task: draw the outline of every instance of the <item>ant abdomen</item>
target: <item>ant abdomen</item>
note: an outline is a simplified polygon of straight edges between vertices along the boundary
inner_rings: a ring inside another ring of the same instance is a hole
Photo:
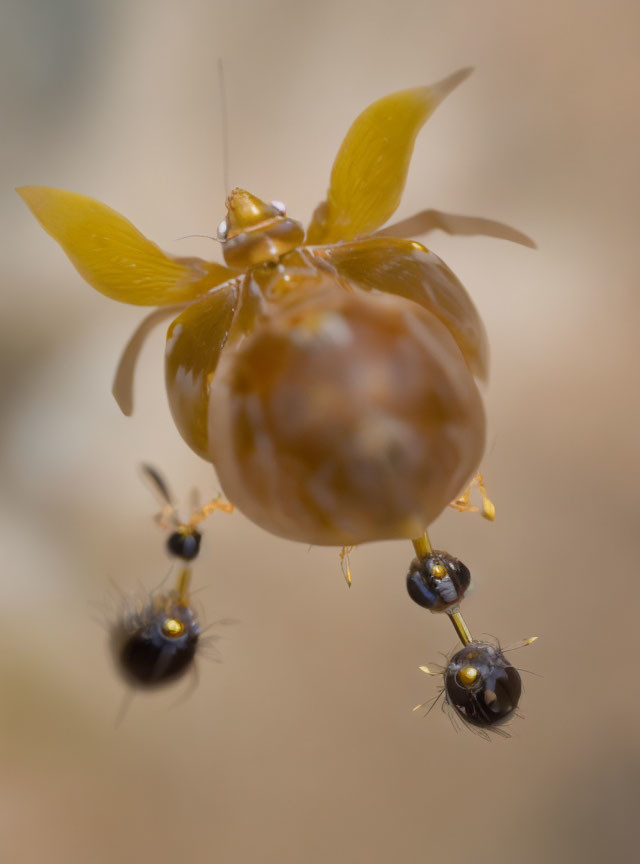
[[[197,616],[192,608],[176,600],[174,595],[164,595],[152,601],[143,609],[124,616],[117,624],[112,633],[112,640],[117,666],[128,683],[134,686],[148,688],[171,682],[185,674],[192,665],[196,654],[200,632]]]
[[[481,459],[485,435],[484,411],[474,378],[452,336],[436,317],[405,298],[334,289],[290,304],[282,313],[267,317],[236,349],[223,355],[211,388],[208,425],[212,459],[226,495],[252,520],[270,532],[292,540],[318,545],[351,545],[390,538],[413,538],[422,532],[458,493]]]
[[[521,678],[517,669],[509,663],[500,649],[490,644],[479,642],[470,642],[451,658],[444,674],[444,683],[447,702],[453,707],[463,720],[475,726],[485,728],[504,723],[514,712],[518,705],[522,689]]]

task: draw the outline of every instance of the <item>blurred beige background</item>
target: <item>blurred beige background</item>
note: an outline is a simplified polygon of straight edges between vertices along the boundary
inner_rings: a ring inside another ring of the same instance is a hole
[[[636,618],[638,606],[638,277],[640,8],[634,0],[506,2],[193,0],[3,0],[0,31],[2,284],[0,304],[0,573],[0,818],[4,862],[98,864],[105,862],[371,862],[594,862],[627,860],[635,845],[640,773]],[[456,647],[448,621],[423,613],[405,594],[404,575],[412,551],[406,542],[361,548],[353,554],[354,587],[347,592],[334,550],[306,549],[268,536],[238,515],[212,517],[196,575],[207,620],[232,617],[239,623],[219,630],[221,664],[201,660],[199,687],[187,698],[187,685],[135,699],[122,726],[113,728],[125,688],[114,673],[101,626],[111,579],[125,590],[157,586],[167,569],[161,535],[149,519],[155,505],[134,470],[143,458],[161,467],[181,497],[195,484],[207,495],[218,488],[210,469],[186,448],[171,423],[163,391],[161,330],[149,341],[140,365],[135,416],[121,416],[109,392],[117,356],[143,311],[111,303],[87,287],[12,190],[32,182],[89,193],[117,208],[168,251],[217,256],[209,240],[174,240],[190,232],[211,233],[224,212],[217,57],[224,59],[228,92],[231,181],[265,198],[284,199],[292,216],[307,219],[325,191],[331,162],[348,124],[367,103],[395,89],[435,81],[462,65],[476,65],[474,76],[440,108],[419,138],[399,217],[428,206],[507,221],[537,239],[537,253],[496,240],[432,235],[427,242],[461,276],[485,318],[492,345],[492,377],[486,397],[491,429],[484,471],[499,514],[495,524],[449,511],[432,529],[433,540],[470,564],[478,586],[464,608],[473,632],[495,634],[506,644],[536,633],[543,638],[516,660],[542,677],[526,675],[522,711],[507,742],[455,732],[439,710],[424,719],[408,709],[437,691],[417,667]]]

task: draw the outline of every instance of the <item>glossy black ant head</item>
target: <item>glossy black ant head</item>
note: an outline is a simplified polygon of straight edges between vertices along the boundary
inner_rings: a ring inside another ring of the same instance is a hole
[[[185,561],[191,561],[195,559],[199,553],[202,535],[194,526],[184,525],[171,533],[167,540],[167,550],[172,556],[177,557]]]
[[[435,551],[433,553],[412,561],[406,582],[409,595],[414,602],[433,612],[444,611],[460,602],[467,590],[471,580],[470,571],[462,562],[445,552]]]
[[[459,651],[451,658],[444,674],[444,682],[447,701],[462,719],[474,726],[484,728],[501,725],[513,714],[519,703],[522,687],[520,674],[507,660],[500,649],[487,643],[471,642]]]
[[[121,619],[113,630],[112,639],[117,665],[127,682],[136,687],[154,687],[168,683],[182,676],[191,666],[196,654],[200,629],[195,613],[191,607],[175,600],[175,595],[166,595],[153,600],[143,611],[133,613]]]

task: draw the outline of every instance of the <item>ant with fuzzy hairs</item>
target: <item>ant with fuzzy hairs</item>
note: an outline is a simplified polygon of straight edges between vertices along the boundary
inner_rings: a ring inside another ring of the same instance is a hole
[[[164,528],[171,531],[165,544],[169,555],[181,563],[174,588],[169,591],[152,594],[146,604],[141,604],[119,616],[111,632],[112,645],[118,667],[127,682],[136,688],[148,688],[166,684],[179,678],[191,667],[197,652],[201,631],[199,620],[191,602],[190,591],[192,564],[199,554],[202,536],[197,526],[217,509],[230,514],[234,507],[218,496],[201,507],[196,506],[187,520],[180,519],[167,484],[157,470],[146,464],[141,466],[142,473],[163,507],[154,519]]]

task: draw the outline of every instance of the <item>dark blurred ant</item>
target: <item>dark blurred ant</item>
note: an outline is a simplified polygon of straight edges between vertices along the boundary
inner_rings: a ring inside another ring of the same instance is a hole
[[[233,506],[218,496],[201,507],[196,507],[186,522],[180,519],[167,485],[157,470],[148,465],[142,465],[142,474],[162,504],[162,509],[155,519],[164,528],[171,531],[166,543],[167,550],[172,557],[185,563],[180,568],[174,588],[167,592],[152,594],[145,604],[140,604],[120,615],[110,632],[117,665],[127,683],[140,688],[155,687],[178,679],[191,667],[197,651],[201,628],[190,598],[191,563],[198,556],[202,535],[196,526],[217,509],[231,514]]]

